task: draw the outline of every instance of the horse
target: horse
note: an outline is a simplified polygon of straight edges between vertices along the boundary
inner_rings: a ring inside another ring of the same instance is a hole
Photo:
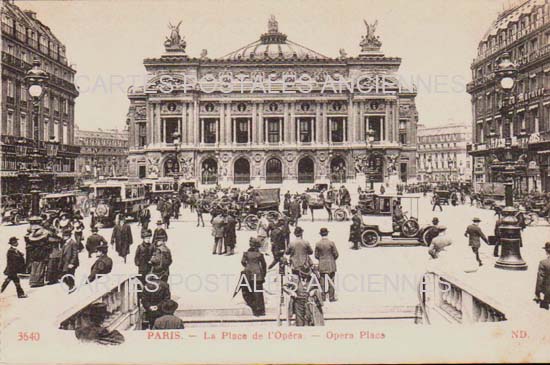
[[[332,211],[332,202],[325,200],[322,195],[315,196],[310,194],[306,195],[308,205],[311,215],[311,219],[314,223],[314,210],[326,209],[328,215],[328,220],[331,221],[333,220]]]

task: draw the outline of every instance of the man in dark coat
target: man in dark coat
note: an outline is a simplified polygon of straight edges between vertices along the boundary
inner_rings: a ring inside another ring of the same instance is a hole
[[[75,335],[81,342],[91,342],[103,345],[118,345],[124,343],[124,336],[117,330],[110,331],[102,325],[108,314],[107,309],[107,305],[103,303],[94,303],[88,308],[86,317],[84,317],[84,322],[81,327],[77,328],[75,331]]]
[[[164,240],[161,239],[157,241],[155,251],[154,249],[153,255],[150,261],[152,269],[151,268],[151,273],[156,275],[161,280],[167,282],[169,275],[169,268],[172,263],[172,257],[170,249],[166,246]]]
[[[147,230],[151,219],[151,215],[150,211],[148,207],[145,207],[140,213],[140,223],[142,227],[142,230]]]
[[[540,307],[548,310],[550,307],[550,242],[546,242],[543,248],[548,258],[540,261],[538,269],[536,285],[535,294],[535,301],[539,303]],[[541,298],[541,294],[543,294],[545,298]]]
[[[149,274],[151,270],[151,266],[150,261],[153,255],[154,247],[151,242],[152,235],[150,230],[142,231],[142,238],[143,242],[137,247],[134,260],[135,264],[138,268],[139,279],[144,283],[145,281],[145,277]]]
[[[479,249],[481,245],[481,239],[488,244],[488,239],[484,234],[479,226],[481,220],[478,218],[473,218],[473,224],[468,226],[464,235],[469,238],[469,245],[474,253],[478,262],[479,266],[482,266],[483,264],[479,256]]]
[[[284,256],[286,249],[286,241],[285,222],[285,218],[280,218],[275,226],[271,231],[270,237],[271,241],[271,249],[273,256],[273,260],[267,269],[273,268]]]
[[[167,241],[168,239],[167,233],[165,229],[163,227],[163,223],[160,219],[157,222],[157,227],[154,232],[153,235],[152,241],[154,245],[160,240],[163,239],[161,240]]]
[[[0,293],[4,291],[12,280],[15,286],[18,298],[27,298],[20,284],[20,280],[18,276],[19,273],[23,273],[25,270],[25,260],[23,254],[17,249],[18,243],[18,239],[15,237],[11,237],[9,240],[10,247],[7,252],[6,269],[5,267],[4,274],[7,276],[2,285]]]
[[[300,200],[296,196],[290,204],[290,208],[289,211],[291,219],[294,225],[298,225],[298,221],[301,216],[301,209]]]
[[[177,196],[173,201],[172,207],[174,219],[179,219],[179,215],[181,206],[181,202]]]
[[[106,245],[107,243],[106,239],[98,233],[98,228],[96,227],[92,227],[91,232],[92,230],[92,235],[90,235],[87,239],[85,247],[88,252],[88,258],[89,256],[90,258],[93,253],[97,252],[97,248],[101,245]]]
[[[88,282],[92,282],[96,279],[98,275],[106,275],[111,272],[113,263],[111,258],[107,256],[108,250],[108,245],[105,241],[105,243],[97,247],[97,251],[98,255],[97,259],[92,266],[90,274],[88,278]]]
[[[433,206],[432,211],[435,211],[435,208],[438,207],[439,207],[440,211],[442,211],[441,200],[438,193],[434,193],[432,200]]]
[[[162,212],[161,213],[166,229],[169,229],[170,223],[170,219],[173,213],[172,208],[173,210],[172,206],[173,206],[170,200],[168,200],[164,203]]]
[[[352,223],[350,227],[349,239],[348,240],[353,243],[353,245],[352,249],[357,250],[359,249],[359,243],[361,242],[362,228],[362,224],[361,220],[357,215],[353,215],[352,218]]]
[[[335,290],[333,283],[337,269],[336,264],[339,254],[335,244],[333,241],[327,238],[328,234],[328,228],[321,228],[320,231],[321,240],[315,244],[315,258],[319,260],[318,268],[320,275],[321,292],[322,300],[325,301],[326,297],[326,292],[328,291],[330,301],[332,302],[336,301]]]
[[[313,254],[313,251],[309,242],[303,239],[303,229],[297,225],[294,230],[295,239],[291,241],[287,249],[286,253],[289,257],[290,266],[293,271],[296,275],[301,268],[305,268],[309,269],[312,263],[309,255]]]
[[[155,320],[153,327],[153,329],[158,330],[163,330],[184,329],[184,322],[178,317],[174,315],[178,307],[178,303],[171,299],[163,301],[160,305],[160,311],[164,314]]]
[[[163,302],[170,299],[171,295],[169,286],[166,282],[161,280],[157,277],[150,277],[145,285],[142,293],[141,294],[141,303],[145,311],[145,318],[148,323],[148,327],[151,329],[155,322],[155,320],[163,315],[160,307]]]
[[[60,265],[61,277],[63,278],[63,282],[72,290],[74,286],[74,275],[76,270],[79,265],[79,247],[77,242],[71,238],[71,231],[64,231],[63,235],[64,241],[61,251]]]
[[[236,243],[236,227],[237,221],[235,217],[236,213],[235,211],[229,211],[225,218],[223,242],[228,255],[233,255]]]
[[[133,243],[133,239],[130,225],[127,222],[124,217],[120,217],[120,224],[114,226],[111,240],[111,244],[114,244],[116,250],[120,257],[124,258],[124,263],[126,263],[126,258],[129,253],[130,249],[130,245]]]

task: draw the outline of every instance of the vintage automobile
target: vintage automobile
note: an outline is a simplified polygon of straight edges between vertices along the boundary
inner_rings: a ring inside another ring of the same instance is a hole
[[[42,194],[40,198],[40,211],[44,220],[49,222],[54,225],[56,225],[56,221],[65,213],[71,220],[74,214],[77,210],[77,198],[81,193],[77,191],[69,191],[67,192],[63,192],[46,194]]]
[[[11,195],[2,196],[1,211],[1,215],[2,223],[10,223],[14,225],[17,225],[25,222],[28,217],[30,210],[30,194],[15,194]]]
[[[429,224],[421,227],[418,220],[419,204],[420,195],[374,195],[371,207],[369,212],[364,219],[367,223],[362,226],[362,236],[361,234],[362,246],[370,248],[375,247],[381,244],[400,245],[423,244],[428,246],[431,241],[433,233]]]
[[[276,188],[263,188],[261,189],[253,189],[249,195],[249,198],[241,204],[241,211],[239,215],[243,225],[250,230],[256,230],[259,221],[258,212],[264,212],[270,221],[275,221],[282,215],[279,211],[280,201],[280,189]]]
[[[448,205],[450,204],[451,192],[450,190],[444,189],[438,189],[434,190],[434,195],[432,198],[432,205],[434,202],[436,193],[440,200],[440,203],[443,205]]]
[[[138,181],[120,181],[109,180],[105,181],[100,181],[90,186],[93,190],[93,196],[96,204],[95,213],[98,226],[108,227],[114,225],[117,217],[120,214],[137,220],[141,210],[145,208],[148,204],[145,194],[145,188],[144,184]]]
[[[153,202],[157,202],[160,197],[171,197],[178,193],[177,181],[176,183],[173,179],[158,179],[160,180],[148,181],[146,183],[146,197],[149,201]]]

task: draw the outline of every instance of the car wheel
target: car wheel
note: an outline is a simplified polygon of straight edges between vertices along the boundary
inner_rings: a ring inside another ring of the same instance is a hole
[[[368,248],[372,248],[377,246],[380,240],[380,236],[379,235],[376,231],[371,229],[366,229],[361,235],[361,242],[363,246]]]
[[[340,222],[346,220],[347,216],[347,213],[342,209],[338,208],[338,210],[337,208],[333,214],[335,220]]]
[[[19,214],[15,214],[14,219],[13,217],[12,223],[13,225],[17,225],[21,223],[20,222],[21,218]]]
[[[409,219],[403,223],[401,229],[402,232],[404,236],[409,238],[414,237],[417,235],[420,229],[419,225],[417,221],[413,219]]]
[[[259,219],[258,216],[254,215],[255,214],[251,214],[247,216],[244,221],[245,226],[250,230],[256,230],[257,228]]]

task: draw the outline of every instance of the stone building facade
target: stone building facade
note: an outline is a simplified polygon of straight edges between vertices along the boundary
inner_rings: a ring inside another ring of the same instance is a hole
[[[550,192],[550,0],[524,0],[514,2],[510,8],[500,13],[478,45],[478,54],[471,64],[472,80],[466,87],[472,98],[472,125],[473,139],[469,151],[474,158],[473,175],[474,183],[499,181],[499,175],[491,172],[491,161],[504,159],[505,138],[511,136],[513,159],[524,161],[524,166],[519,168],[516,177],[516,188]],[[503,93],[499,86],[494,73],[500,58],[506,52],[510,54],[512,62],[517,65],[518,71],[516,82],[511,94],[509,115],[502,115]],[[498,137],[494,146],[490,146],[488,137],[493,129]],[[522,132],[527,134],[527,142],[517,138]]]
[[[75,126],[75,142],[80,148],[80,154],[76,161],[76,170],[82,179],[105,177],[127,176],[128,140],[128,133],[127,129],[123,130],[114,129],[82,130]]]
[[[394,177],[403,181],[416,177],[416,128],[418,117],[415,105],[416,92],[399,84],[397,74],[402,59],[382,55],[380,38],[375,33],[376,24],[366,24],[367,30],[360,43],[361,51],[357,57],[348,56],[342,49],[339,57],[331,58],[291,41],[279,31],[277,21],[272,17],[268,23],[268,31],[257,41],[219,58],[209,58],[205,49],[198,58],[188,57],[185,51],[186,43],[175,26],[165,42],[166,53],[158,58],[145,59],[144,64],[151,80],[143,87],[131,87],[128,92],[130,103],[128,116],[129,134],[129,175],[144,178],[174,177],[182,181],[221,185],[244,184],[260,185],[267,184],[359,181],[364,184],[366,170],[378,183]]]
[[[457,123],[451,123],[432,127],[418,126],[417,159],[417,180],[421,182],[442,183],[471,181],[472,177],[472,158],[467,152],[467,146],[470,142],[472,137],[471,126]]]
[[[68,188],[74,185],[76,176],[74,167],[75,159],[79,152],[78,147],[74,145],[74,112],[75,98],[79,95],[74,82],[75,71],[67,61],[65,47],[49,28],[39,20],[34,12],[20,9],[12,1],[2,0],[1,6],[2,57],[1,108],[1,163],[0,174],[2,185],[1,194],[24,193],[29,190],[28,180],[21,172],[31,167],[31,153],[36,145],[41,156],[38,162],[43,173],[41,189],[45,191]],[[36,59],[40,60],[42,69],[48,73],[50,79],[44,86],[44,91],[38,111],[38,133],[35,134],[33,104],[24,79],[28,70],[32,68],[32,62]]]

